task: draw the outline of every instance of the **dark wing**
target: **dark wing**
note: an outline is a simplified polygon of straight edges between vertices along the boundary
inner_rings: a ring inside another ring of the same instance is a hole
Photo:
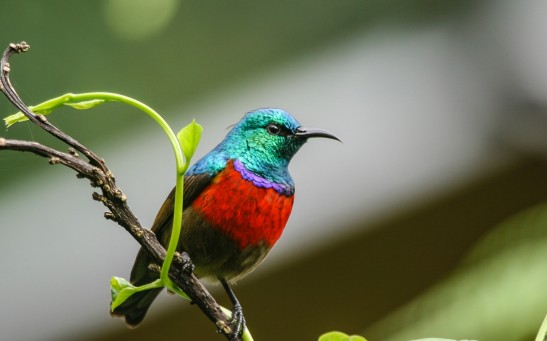
[[[211,182],[214,177],[213,177],[206,173],[202,174],[185,176],[184,183],[183,210],[190,206],[195,199]],[[162,234],[162,226],[171,226],[174,206],[174,202],[175,188],[173,188],[161,207],[156,217],[151,230],[154,231],[160,240],[159,235]]]
[[[126,323],[131,326],[137,326],[143,319],[152,302],[162,289],[155,289],[136,293],[111,313],[114,316],[125,317]],[[155,219],[152,229],[155,233],[159,241],[165,245],[168,243],[172,223],[175,189],[173,189],[163,204]],[[148,254],[141,248],[139,251],[131,272],[131,282],[135,285],[142,285],[153,281],[158,278],[158,274],[149,270],[148,267],[152,260]],[[184,191],[184,208],[189,207],[196,198],[211,182],[213,178],[206,174],[185,176]]]

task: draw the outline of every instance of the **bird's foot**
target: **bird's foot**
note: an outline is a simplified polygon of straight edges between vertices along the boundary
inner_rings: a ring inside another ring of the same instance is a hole
[[[235,304],[232,309],[232,313],[231,324],[234,330],[232,339],[238,339],[242,335],[246,328],[246,323],[241,304]]]
[[[219,279],[231,301],[233,306],[232,310],[232,314],[230,323],[234,331],[232,332],[231,340],[239,340],[246,328],[246,324],[243,312],[242,307],[230,286],[227,281],[223,278],[219,276]]]
[[[193,273],[195,269],[195,266],[192,262],[188,253],[184,252],[183,252],[179,255],[181,256],[182,270],[184,272],[189,275]]]

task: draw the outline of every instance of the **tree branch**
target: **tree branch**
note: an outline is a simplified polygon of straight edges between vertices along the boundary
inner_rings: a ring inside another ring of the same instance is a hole
[[[88,148],[50,123],[45,116],[34,114],[22,101],[11,84],[9,78],[10,69],[9,58],[14,54],[28,51],[30,46],[24,42],[17,44],[10,44],[4,52],[0,64],[0,89],[12,104],[16,107],[32,122],[69,146],[69,153],[61,152],[36,142],[4,139],[0,137],[0,150],[11,150],[25,152],[30,152],[42,157],[48,158],[50,164],[61,164],[75,170],[78,176],[89,180],[92,186],[100,189],[100,193],[94,191],[93,199],[101,202],[109,209],[105,214],[105,218],[116,222],[121,226],[153,257],[157,264],[162,264],[166,254],[166,250],[160,243],[153,232],[142,227],[140,223],[127,204],[127,198],[116,185],[113,174],[106,165],[103,159]],[[177,253],[170,269],[169,276],[172,281],[187,294],[190,298],[215,325],[219,332],[226,336],[230,340],[242,340],[239,336],[235,335],[229,320],[211,295],[201,283],[193,274],[183,271],[183,257]],[[89,161],[82,160],[77,152],[82,153]]]

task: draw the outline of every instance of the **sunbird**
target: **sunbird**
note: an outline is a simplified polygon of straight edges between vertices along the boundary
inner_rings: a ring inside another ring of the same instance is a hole
[[[294,199],[295,185],[288,171],[289,162],[302,145],[310,138],[321,137],[340,141],[338,137],[325,130],[304,128],[293,116],[281,109],[265,108],[249,112],[231,129],[220,143],[191,167],[184,176],[183,221],[177,250],[188,254],[194,266],[194,274],[200,279],[221,283],[232,303],[232,323],[235,331],[240,335],[246,327],[242,308],[230,285],[247,275],[261,263],[282,234],[292,209]],[[128,326],[135,327],[142,322],[151,304],[162,289],[154,289],[136,293],[113,311],[112,316],[124,317]],[[174,188],[161,207],[151,228],[164,247],[168,244],[171,232],[174,206]],[[159,274],[150,270],[149,265],[155,261],[141,248],[132,267],[130,282],[135,285],[142,285],[157,280]]]

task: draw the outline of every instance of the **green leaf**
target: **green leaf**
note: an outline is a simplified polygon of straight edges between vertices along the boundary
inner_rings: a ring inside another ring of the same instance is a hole
[[[165,287],[164,286],[160,278],[150,283],[145,284],[141,286],[135,286],[123,278],[117,277],[112,277],[110,282],[111,292],[111,300],[112,298],[111,309],[113,310],[127,300],[131,296],[137,292],[156,289]]]
[[[61,106],[65,102],[71,99],[72,94],[66,94],[59,97],[46,101],[35,106],[28,106],[29,109],[36,114],[48,115],[55,109]],[[8,128],[16,123],[17,123],[29,120],[22,112],[18,112],[5,118],[4,117],[5,124]]]
[[[318,341],[367,341],[364,337],[356,335],[352,335],[350,336],[344,333],[336,331],[332,331],[334,332],[329,332],[324,334],[319,337]]]
[[[6,127],[7,128],[8,128],[15,124],[21,122],[26,121],[29,119],[21,112],[17,112],[17,113],[7,116],[4,120]],[[28,108],[36,114],[39,114],[46,115],[52,112],[54,108],[45,108],[33,107],[31,106]]]
[[[53,99],[47,101],[39,104],[35,106],[29,106],[29,109],[36,114],[48,115],[55,109],[60,107],[63,105],[69,106],[76,109],[81,110],[89,109],[104,103],[107,101],[103,99],[95,99],[83,101],[72,102],[75,95],[69,93]],[[3,119],[7,128],[17,123],[29,120],[22,112],[18,112]]]
[[[536,337],[535,341],[543,341],[547,340],[547,315],[544,319],[544,320]]]
[[[79,110],[84,110],[89,109],[102,104],[105,103],[105,100],[99,99],[96,99],[92,100],[84,101],[73,103],[69,102],[63,104]]]
[[[127,287],[133,287],[133,285],[125,279],[123,278],[115,276],[111,278],[110,284],[113,297],[114,299],[115,297],[113,296],[123,289]]]
[[[18,112],[18,113],[10,115],[4,118],[4,122],[7,129],[16,123],[28,120],[21,112]]]
[[[122,278],[118,277],[112,277],[110,282],[112,302],[111,305],[111,309],[112,311],[117,307],[127,300],[130,296],[137,292],[136,287],[126,280]]]
[[[184,154],[187,167],[199,143],[203,129],[204,128],[193,119],[192,122],[180,130],[177,135],[180,144]]]
[[[350,337],[349,335],[349,340],[352,341],[367,341],[364,337],[357,335],[351,335]]]

